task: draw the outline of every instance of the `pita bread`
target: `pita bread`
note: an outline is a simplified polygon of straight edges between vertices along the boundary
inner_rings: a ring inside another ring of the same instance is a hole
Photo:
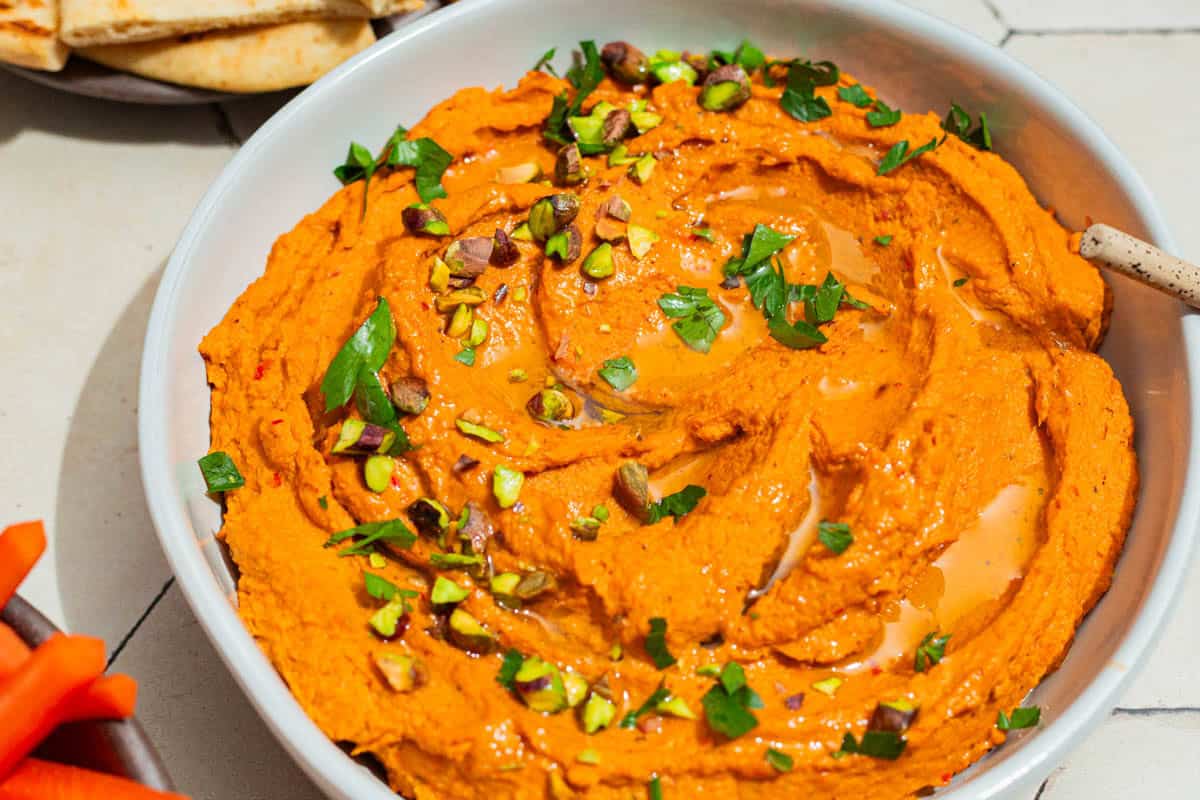
[[[424,0],[359,0],[369,11],[371,18],[377,18],[414,11],[424,6]]]
[[[366,5],[358,0],[62,0],[62,23],[60,36],[69,45],[79,47],[147,41],[218,29],[283,23],[301,20],[370,16]]]
[[[79,55],[107,66],[157,80],[227,92],[248,93],[272,91],[309,84],[351,56],[371,45],[376,39],[368,20],[358,19],[306,21],[270,26],[193,34],[152,42],[81,48]]]
[[[61,70],[66,62],[70,50],[58,39],[59,17],[59,0],[2,0],[0,4],[0,60],[39,70],[56,71]]]

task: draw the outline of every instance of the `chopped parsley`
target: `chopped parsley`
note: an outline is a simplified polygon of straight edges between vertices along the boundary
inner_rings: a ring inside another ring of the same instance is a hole
[[[748,40],[744,40],[735,51],[712,50],[709,57],[709,67],[713,68],[726,64],[736,64],[742,66],[748,75],[752,76],[754,72],[766,66],[767,62],[766,56],[761,49]]]
[[[321,383],[321,389],[325,397],[325,411],[331,411],[344,405],[350,398],[360,381],[360,376],[377,372],[383,367],[396,337],[396,328],[386,299],[379,297],[376,308],[345,343],[331,362]]]
[[[871,106],[874,101],[861,84],[856,84],[849,87],[839,87],[837,91],[839,99],[852,104],[860,108]]]
[[[818,539],[828,550],[835,554],[842,554],[853,542],[853,537],[848,523],[835,523],[822,520],[818,525]]]
[[[969,113],[956,104],[952,103],[951,108],[942,124],[943,129],[975,147],[981,150],[992,151],[992,139],[986,112],[979,112],[979,125],[972,129],[972,119]]]
[[[612,388],[618,391],[623,391],[631,386],[638,378],[637,370],[632,360],[627,356],[621,356],[617,358],[605,360],[602,367],[598,372],[599,376],[605,380]]]
[[[467,366],[474,366],[476,359],[476,352],[474,348],[470,347],[465,347],[453,356],[454,360]]]
[[[442,569],[449,569],[470,567],[482,565],[484,561],[483,556],[479,554],[433,553],[429,559],[432,566]]]
[[[714,235],[712,229],[707,227],[702,227],[698,228],[693,228],[691,232],[693,236],[704,239],[710,242],[714,242]]]
[[[828,337],[814,326],[804,320],[798,320],[794,323],[789,323],[785,315],[781,314],[768,320],[768,329],[771,336],[777,341],[792,349],[809,349],[817,347],[828,341]]]
[[[1014,708],[1010,715],[1006,715],[1002,710],[998,715],[996,726],[1000,731],[1006,731],[1030,728],[1036,726],[1040,721],[1040,707],[1031,706]]]
[[[874,104],[874,109],[866,114],[866,120],[871,127],[886,127],[894,125],[900,121],[902,117],[902,112],[898,109],[893,109],[881,100],[876,100]]]
[[[384,151],[378,159],[374,159],[366,147],[356,142],[351,143],[346,160],[334,170],[334,174],[344,186],[362,180],[364,184],[362,215],[365,216],[367,205],[367,191],[373,175],[382,167],[410,166],[416,168],[415,184],[422,203],[446,196],[445,188],[440,184],[442,176],[453,160],[454,156],[428,137],[410,141],[406,139],[407,129],[399,125],[385,145]]]
[[[646,650],[657,669],[662,670],[676,664],[677,660],[669,651],[666,640],[667,622],[662,616],[649,619],[650,629],[645,641]]]
[[[665,496],[657,502],[650,505],[647,524],[654,524],[670,516],[674,517],[676,522],[695,508],[699,502],[706,494],[706,490],[700,486],[689,484],[679,491]]]
[[[416,536],[400,519],[365,523],[334,534],[324,543],[324,547],[329,548],[354,537],[362,537],[359,541],[339,551],[339,556],[369,555],[378,543],[386,543],[401,549],[410,549],[416,540]]]
[[[782,251],[795,237],[777,231],[761,223],[756,225],[752,232],[744,236],[741,256],[730,260],[724,265],[724,273],[727,277],[734,276],[748,275],[778,252]]]
[[[546,139],[561,145],[567,145],[574,140],[567,123],[568,118],[579,115],[585,101],[601,82],[605,75],[599,52],[594,41],[589,40],[580,42],[584,62],[569,69],[566,76],[576,91],[573,100],[565,91],[554,98],[550,114],[547,119],[543,134]]]
[[[675,293],[665,294],[658,299],[658,305],[667,317],[675,319],[672,328],[689,348],[702,353],[708,353],[716,337],[726,321],[725,315],[721,308],[709,297],[706,289],[678,285]]]
[[[953,281],[953,285],[955,288],[959,288],[967,284],[969,280],[969,276],[964,276]]]
[[[754,729],[759,722],[750,709],[761,709],[763,705],[761,698],[746,683],[744,671],[736,662],[729,662],[722,670],[717,683],[704,695],[702,702],[709,727],[716,732],[730,739],[737,738]]]
[[[794,761],[792,757],[778,750],[770,748],[766,751],[765,758],[767,763],[778,772],[783,773],[790,772],[794,766]]]
[[[620,727],[624,729],[629,729],[634,728],[640,718],[654,710],[658,703],[662,702],[670,697],[670,693],[664,684],[660,683],[659,687],[653,692],[645,702],[635,710],[625,715],[620,722]]]
[[[907,742],[900,734],[892,731],[865,731],[860,742],[850,732],[844,735],[841,749],[833,754],[834,758],[839,758],[849,754],[857,754],[885,760],[897,760],[906,748]]]
[[[496,677],[497,682],[502,686],[506,688],[511,689],[516,676],[524,661],[524,657],[521,652],[515,649],[509,649],[504,655],[500,669]]]
[[[215,494],[241,488],[246,482],[231,457],[223,451],[214,451],[199,459],[198,463],[207,487],[208,492]]]
[[[647,785],[648,800],[663,800],[663,792],[660,779],[658,776],[653,776]]]
[[[936,148],[943,140],[934,139],[910,152],[908,140],[902,140],[892,147],[885,155],[878,166],[877,175],[885,175],[906,164],[923,154]]]
[[[930,667],[939,663],[944,656],[945,647],[952,634],[938,636],[938,632],[934,631],[927,634],[921,641],[916,650],[914,661],[914,668],[916,672],[924,672]]]
[[[893,240],[894,236],[892,235],[881,235],[874,238],[874,241],[879,245],[885,247],[889,246]]]
[[[557,48],[549,48],[538,60],[533,66],[531,71],[545,71],[556,78],[560,76],[550,62],[555,58]]]
[[[363,574],[365,591],[373,598],[385,601],[389,601],[393,599],[399,591],[398,587],[383,577],[365,572]]]
[[[829,61],[813,62],[798,59],[789,63],[786,85],[780,101],[784,111],[794,118],[804,122],[812,122],[830,116],[832,112],[826,100],[815,95],[815,91],[818,86],[836,85],[841,75],[838,67]]]

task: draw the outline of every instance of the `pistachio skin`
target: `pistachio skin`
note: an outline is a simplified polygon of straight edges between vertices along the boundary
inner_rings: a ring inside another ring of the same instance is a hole
[[[493,246],[490,258],[491,265],[501,268],[510,267],[520,259],[520,250],[509,234],[497,227],[493,237]]]
[[[699,96],[699,103],[706,111],[723,112],[733,111],[747,102],[751,95],[750,79],[740,65],[732,64],[720,67],[707,76]]]
[[[569,397],[563,392],[557,389],[547,388],[535,393],[526,404],[527,411],[536,419],[541,421],[556,422],[573,418],[576,412],[574,405]]]
[[[612,111],[605,117],[602,128],[602,142],[607,145],[615,145],[626,137],[633,129],[631,113],[627,110],[618,108]]]
[[[556,233],[562,230],[574,221],[580,210],[580,200],[574,193],[558,193],[543,198],[537,201],[530,210],[529,223],[530,231],[536,241],[544,242]]]
[[[647,81],[649,74],[647,57],[641,50],[624,41],[616,41],[605,44],[601,51],[601,59],[614,79],[629,85],[643,84]]]
[[[647,467],[633,460],[622,463],[615,474],[613,492],[614,499],[630,514],[644,524],[650,520],[650,497]]]
[[[578,144],[572,143],[562,147],[557,153],[555,167],[555,184],[562,186],[570,186],[582,183],[584,178],[582,158]]]
[[[402,223],[409,232],[420,235],[439,236],[449,235],[450,231],[446,218],[440,211],[427,205],[418,203],[406,207],[401,213]]]

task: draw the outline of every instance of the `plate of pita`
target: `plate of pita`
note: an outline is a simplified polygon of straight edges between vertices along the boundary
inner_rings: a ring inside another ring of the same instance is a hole
[[[4,0],[0,2],[0,67],[36,82],[78,94],[143,104],[183,104],[211,102],[232,96],[262,93],[305,86],[394,29],[439,7],[437,0]]]

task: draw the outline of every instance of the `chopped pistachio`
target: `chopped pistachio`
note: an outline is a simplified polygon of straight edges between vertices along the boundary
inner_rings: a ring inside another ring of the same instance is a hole
[[[472,322],[468,336],[463,341],[464,346],[474,348],[482,344],[487,338],[489,331],[489,325],[487,321],[480,317],[476,317]]]
[[[610,661],[620,661],[623,657],[623,648],[618,642],[610,648],[609,655]]]
[[[563,683],[568,707],[573,708],[583,703],[589,692],[590,687],[586,679],[577,673],[572,672],[568,672],[563,675]]]
[[[717,664],[707,664],[696,669],[696,673],[698,676],[715,678],[720,676],[721,670],[721,666]]]
[[[450,271],[449,266],[439,257],[435,257],[432,264],[429,285],[432,290],[439,293],[447,291],[449,287]]]
[[[576,538],[582,541],[595,541],[598,537],[599,532],[601,525],[601,521],[593,517],[577,517],[569,525],[570,529]]]
[[[569,117],[567,122],[577,142],[599,148],[602,144],[603,116],[596,114],[594,109],[593,113],[587,116],[577,116]],[[603,111],[598,104],[597,108]]]
[[[394,691],[405,693],[410,692],[426,684],[429,677],[428,671],[423,662],[417,657],[407,654],[384,652],[376,655],[374,660],[377,668],[383,676],[389,687]]]
[[[443,257],[449,267],[452,276],[471,278],[477,277],[485,271],[490,263],[494,246],[494,241],[492,237],[479,236],[459,239],[449,245]]]
[[[446,331],[447,335],[451,337],[458,338],[465,336],[469,331],[474,319],[474,313],[472,307],[465,305],[458,306],[451,318]]]
[[[613,78],[629,85],[635,85],[645,83],[648,78],[648,59],[642,51],[627,42],[621,41],[606,43],[601,50],[601,60],[608,69]]]
[[[601,419],[604,423],[611,424],[617,423],[624,419],[626,415],[609,409],[600,409],[600,415]]]
[[[508,376],[509,382],[517,383],[524,382],[528,379],[527,373],[524,369],[516,368],[509,371]]]
[[[412,415],[420,414],[428,406],[430,395],[427,383],[421,378],[414,376],[405,376],[393,381],[389,386],[389,395],[394,405],[404,413]]]
[[[364,479],[369,489],[376,493],[382,493],[389,487],[395,467],[395,460],[389,455],[372,455],[364,462]]]
[[[598,765],[600,762],[600,755],[597,750],[591,748],[581,751],[576,757],[577,762],[589,765]]]
[[[627,146],[623,144],[617,144],[609,154],[607,162],[609,167],[620,166],[634,163],[638,157],[629,155]]]
[[[621,221],[608,216],[604,216],[597,220],[594,230],[595,235],[599,238],[607,242],[618,242],[626,236],[626,225]]]
[[[901,698],[896,700],[879,702],[870,719],[867,727],[867,731],[884,731],[896,733],[902,733],[911,725],[918,712],[917,707],[908,700]]]
[[[489,588],[497,601],[500,605],[510,608],[516,608],[520,606],[520,600],[514,593],[521,580],[521,576],[516,573],[507,572],[495,575],[490,579]]]
[[[460,432],[489,443],[496,443],[504,441],[504,435],[483,425],[460,418],[454,421]]]
[[[694,85],[700,76],[693,66],[682,59],[679,53],[666,50],[659,50],[649,61],[648,65],[651,73],[660,83],[669,83],[682,80],[689,85]]]
[[[531,600],[547,592],[552,591],[557,588],[557,582],[553,574],[542,570],[534,570],[523,575],[513,590],[513,595],[520,600]]]
[[[385,605],[377,610],[369,620],[369,625],[380,638],[391,640],[403,631],[402,620],[406,622],[408,607],[407,602],[403,595],[397,594]]]
[[[596,247],[584,260],[582,266],[582,271],[588,276],[595,279],[601,279],[611,276],[615,270],[612,245],[606,242]]]
[[[694,720],[698,716],[692,711],[683,698],[676,696],[672,696],[657,703],[655,708],[658,713],[685,719]]]
[[[627,233],[631,252],[636,259],[640,260],[646,256],[652,247],[660,238],[658,234],[650,229],[635,225],[629,225]]]
[[[339,432],[339,437],[330,451],[335,454],[350,454],[354,455],[386,453],[395,444],[396,433],[387,429],[358,419],[349,418],[344,421]]]
[[[599,333],[607,334],[612,332],[612,328],[610,324],[606,323],[601,323],[598,327]]]
[[[709,74],[705,80],[699,96],[699,103],[705,110],[717,112],[731,111],[743,105],[751,96],[750,79],[743,68],[735,63],[720,67]]]
[[[377,552],[373,552],[368,555],[368,562],[371,567],[375,569],[384,569],[387,565],[387,560],[383,555]]]
[[[526,409],[534,418],[542,421],[557,422],[573,418],[576,412],[574,405],[569,397],[563,392],[557,389],[548,388],[535,393],[526,404]]]
[[[582,245],[582,238],[577,225],[569,224],[562,230],[552,235],[546,242],[545,251],[547,256],[555,257],[564,264],[572,262],[579,258]]]
[[[528,296],[528,291],[525,286],[515,287],[512,294],[514,302],[522,303],[526,301]]]
[[[533,235],[527,222],[523,222],[516,227],[510,234],[510,238],[519,241],[533,241]]]
[[[432,603],[436,605],[455,604],[463,601],[469,596],[470,590],[443,576],[437,576],[430,597]]]
[[[525,477],[523,473],[503,465],[497,465],[493,471],[493,493],[501,509],[511,508],[517,502]]]
[[[450,514],[443,504],[433,498],[423,497],[410,504],[406,510],[410,519],[420,534],[433,537],[440,537],[450,524]]]
[[[423,203],[415,203],[405,208],[401,214],[403,224],[408,231],[415,234],[422,234],[434,236],[445,236],[450,234],[450,229],[444,215],[438,210]]]
[[[496,182],[504,184],[516,184],[529,183],[540,179],[542,175],[542,170],[536,162],[525,162],[512,166],[498,169],[496,175]]]
[[[631,112],[631,120],[639,135],[644,134],[661,124],[664,118],[659,114],[643,110]]]
[[[601,132],[601,140],[604,145],[616,145],[632,131],[633,125],[630,112],[624,109],[616,108],[608,112],[604,117]]]
[[[510,267],[520,259],[520,251],[510,235],[506,233],[500,228],[496,228],[493,237],[493,247],[490,259],[491,265],[503,268]],[[503,296],[499,295],[494,298],[497,303]]]
[[[592,692],[587,699],[582,710],[582,720],[586,734],[593,734],[610,726],[616,715],[616,705],[609,699],[602,696],[596,692]]]
[[[579,184],[584,180],[582,157],[577,143],[570,143],[559,150],[556,157],[555,172],[555,182],[561,186],[567,186]]]
[[[530,210],[529,221],[530,230],[535,240],[543,242],[573,222],[579,211],[580,205],[579,197],[571,193],[560,193],[545,197],[537,201]]]
[[[639,184],[646,184],[651,178],[657,163],[653,154],[647,153],[641,157],[629,167],[629,175]]]
[[[635,461],[624,461],[615,474],[613,494],[616,501],[629,513],[641,522],[646,523],[650,517],[650,498],[647,467]]]
[[[659,219],[663,219],[669,216],[671,212],[665,209],[660,209],[655,212],[655,216]]]
[[[496,637],[471,615],[461,608],[456,607],[451,614],[448,622],[447,635],[452,644],[464,650],[478,654],[488,653],[495,647],[497,642]]]
[[[530,656],[524,660],[513,681],[513,687],[516,693],[530,709],[546,714],[557,713],[567,708],[567,696],[561,673],[556,666],[535,656]]]
[[[478,287],[467,287],[449,292],[436,298],[435,303],[438,311],[442,313],[448,313],[456,310],[459,305],[476,306],[486,301],[486,293]]]
[[[812,688],[832,698],[844,682],[843,679],[836,677],[831,677],[812,683]]]

